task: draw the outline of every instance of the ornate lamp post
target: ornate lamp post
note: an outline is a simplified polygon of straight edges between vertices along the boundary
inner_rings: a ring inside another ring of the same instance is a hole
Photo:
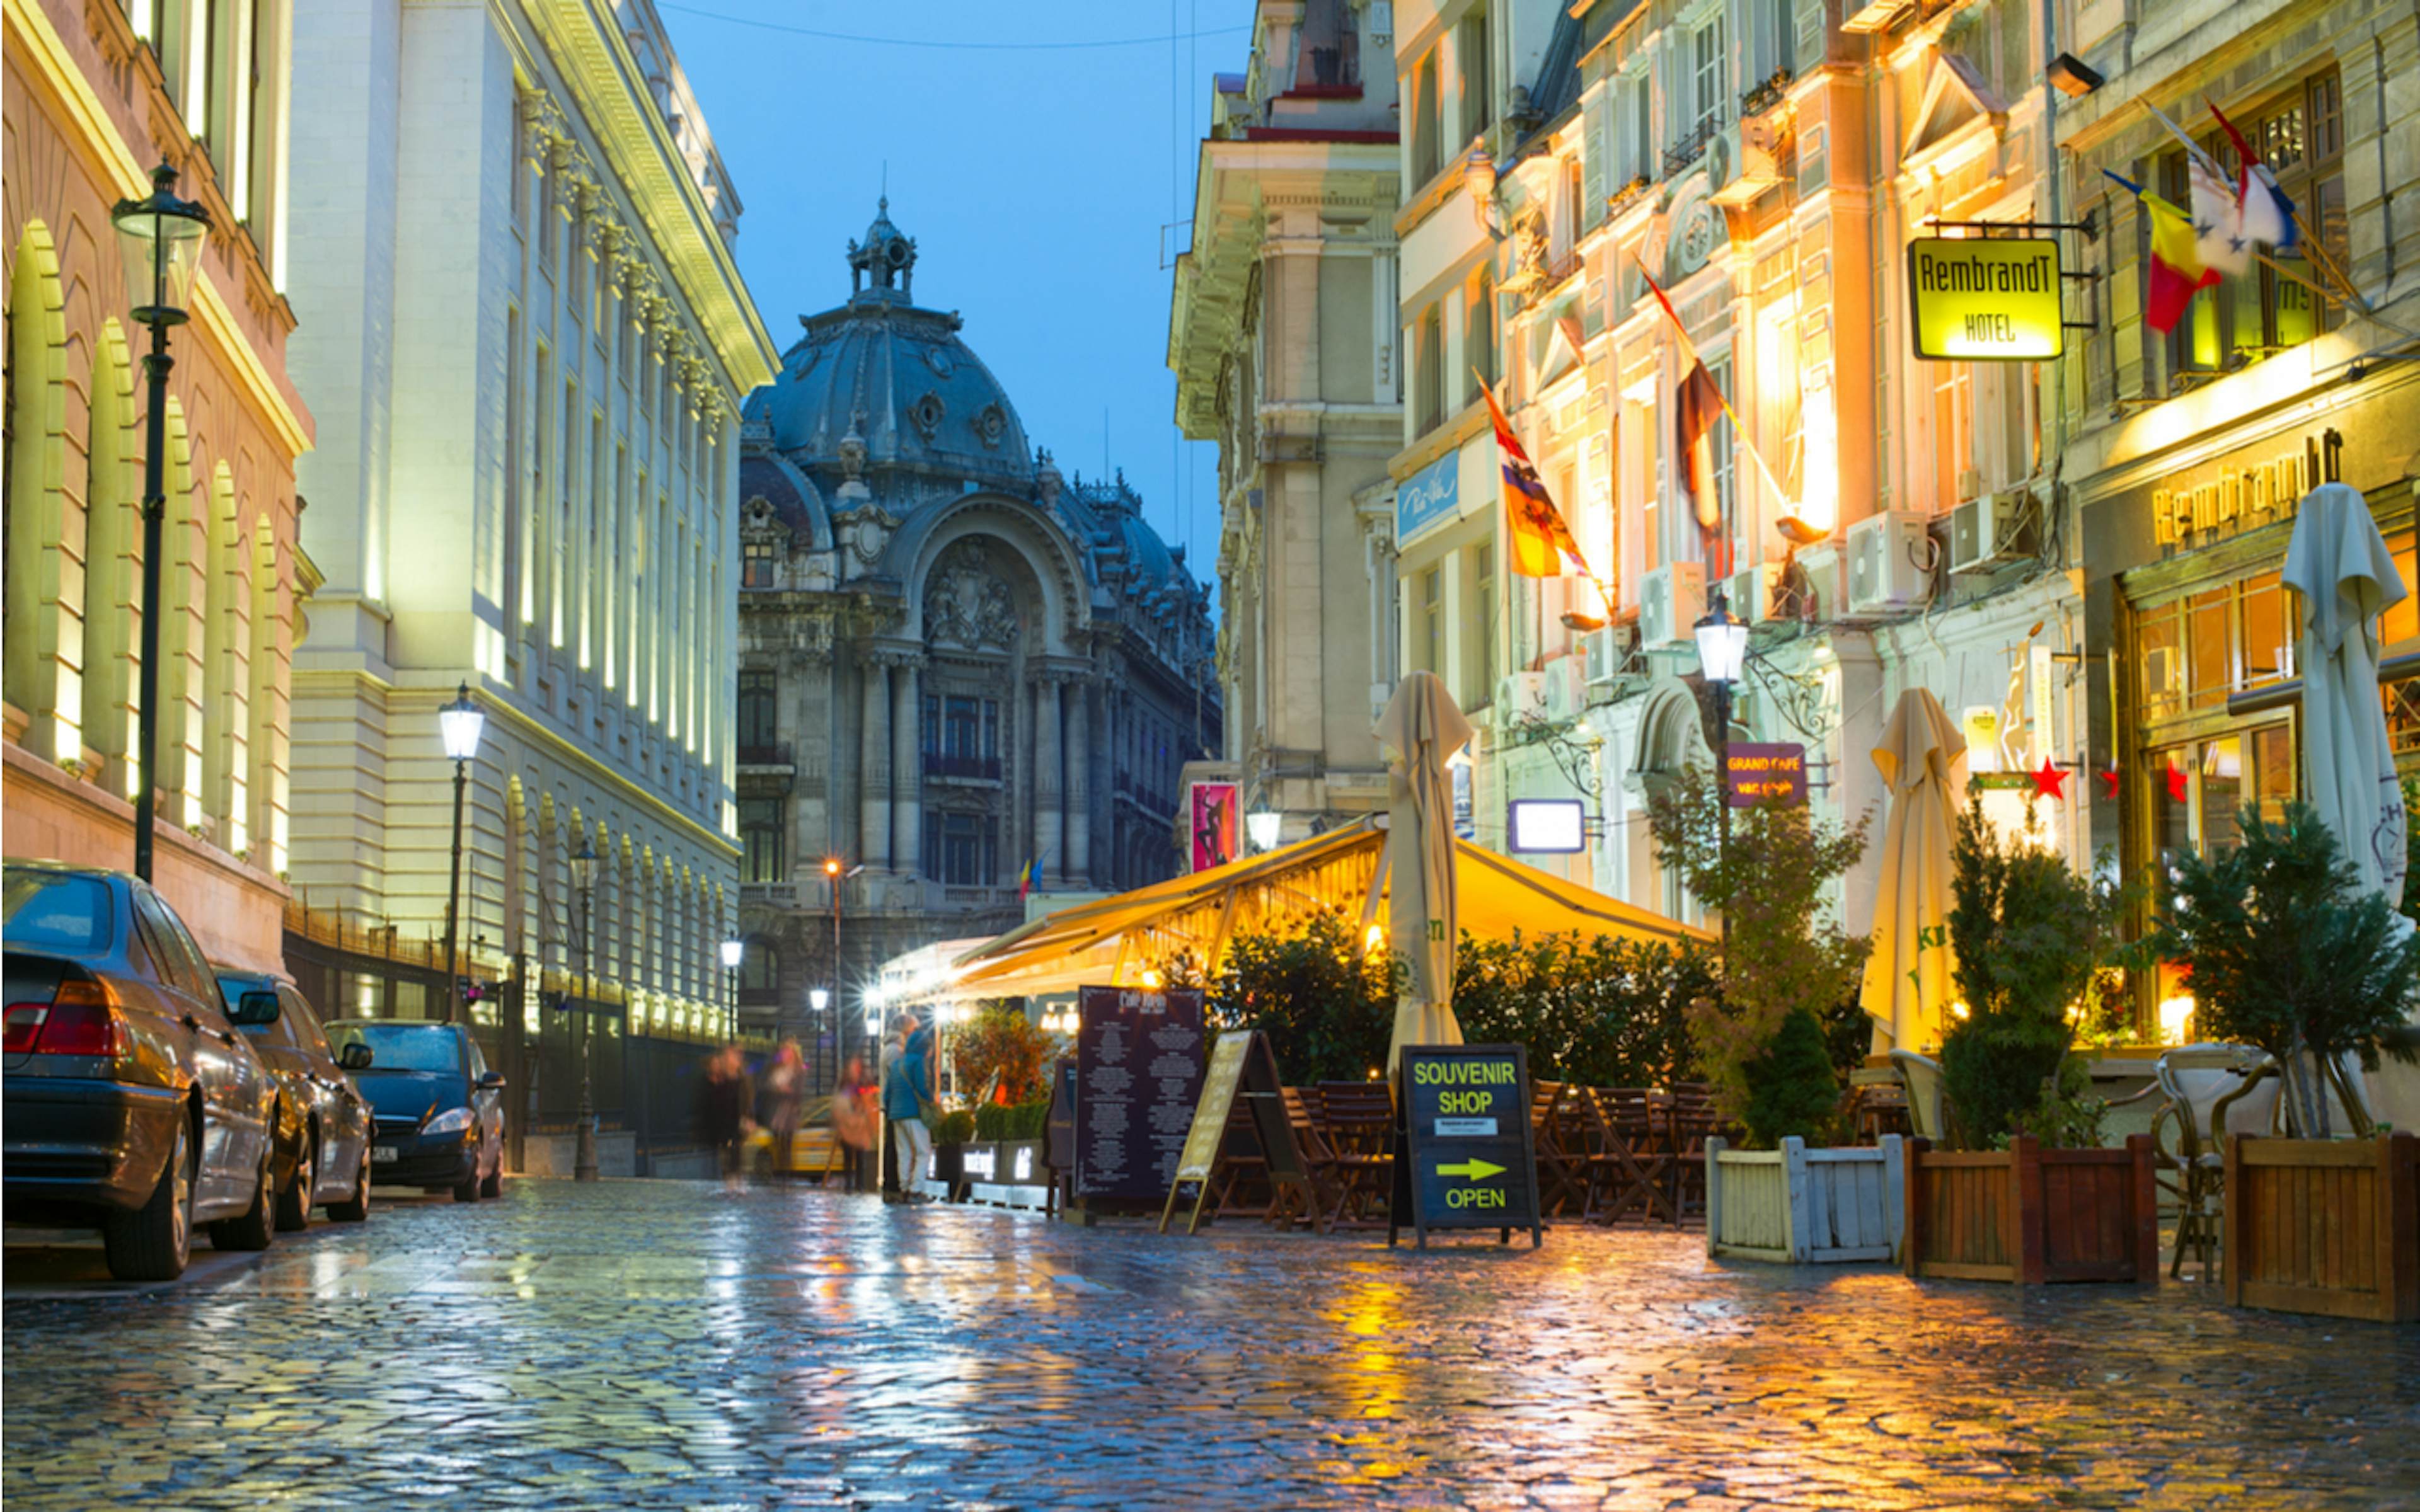
[[[461,995],[458,942],[464,805],[468,764],[476,755],[484,727],[484,712],[469,694],[466,682],[458,686],[458,699],[440,707],[439,718],[444,752],[455,764],[452,818],[452,843],[444,936],[448,976],[447,1022],[455,1021]]]
[[[1702,675],[1714,690],[1718,740],[1720,826],[1718,857],[1727,865],[1730,847],[1731,690],[1743,673],[1749,626],[1730,613],[1725,594],[1717,589],[1708,613],[1696,624],[1694,631],[1700,656]],[[1726,946],[1730,933],[1728,912],[1722,923]]]
[[[830,1004],[831,995],[826,987],[818,986],[811,989],[808,995],[815,1027],[814,1031],[818,1046],[815,1056],[820,1074],[821,1055],[819,1045],[826,1013]],[[831,1088],[829,1083],[816,1089],[828,1093]],[[837,1049],[837,1037],[835,1037],[835,1049]]]
[[[141,199],[119,200],[111,215],[118,234],[132,320],[150,329],[150,347],[144,360],[147,389],[143,563],[142,567],[134,870],[146,882],[152,878],[155,815],[162,540],[164,517],[164,418],[167,377],[174,364],[167,351],[167,329],[186,321],[190,290],[209,229],[209,216],[199,206],[174,196],[178,172],[163,162],[152,174],[152,193]]]
[[[721,940],[720,946],[721,959],[726,972],[727,1004],[726,1038],[737,1038],[737,974],[745,953],[745,942],[736,937]]]
[[[1264,853],[1276,849],[1280,842],[1283,820],[1280,812],[1264,810],[1249,813],[1245,820],[1249,838],[1253,851]]]
[[[580,850],[569,860],[581,914],[582,989],[582,1088],[577,1120],[574,1175],[577,1180],[597,1180],[598,1176],[592,1074],[593,1017],[589,1003],[593,929],[593,892],[598,858],[587,835],[583,832]]]

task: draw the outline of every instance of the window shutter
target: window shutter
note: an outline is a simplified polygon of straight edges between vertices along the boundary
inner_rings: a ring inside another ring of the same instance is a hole
[[[1584,204],[1577,224],[1591,228],[1603,223],[1607,196],[1606,169],[1610,146],[1608,96],[1604,85],[1593,87],[1584,102],[1581,149],[1583,161],[1582,190]]]

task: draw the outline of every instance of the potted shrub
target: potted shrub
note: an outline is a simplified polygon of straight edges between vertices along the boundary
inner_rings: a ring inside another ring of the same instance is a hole
[[[2225,1148],[2224,1273],[2231,1304],[2395,1321],[2420,1319],[2420,1255],[2413,1226],[2420,1208],[2420,1139],[2370,1129],[2361,1098],[2339,1071],[2348,1057],[2375,1072],[2384,1053],[2409,1059],[2413,1053],[2400,1030],[2420,981],[2420,937],[2400,930],[2383,896],[2357,891],[2354,871],[2317,812],[2296,803],[2273,824],[2246,811],[2239,846],[2214,856],[2180,857],[2170,886],[2163,942],[2192,975],[2198,1020],[2211,1035],[2265,1051],[2286,1084],[2281,1103],[2288,1138],[2230,1138]],[[2333,1102],[2350,1117],[2350,1128],[2337,1128]]]
[[[933,1129],[933,1165],[932,1179],[945,1187],[951,1199],[955,1199],[963,1183],[963,1149],[974,1138],[974,1116],[963,1109],[943,1113]]]
[[[2072,1014],[2103,972],[2127,953],[2118,937],[2125,899],[2116,888],[2087,881],[2038,841],[2029,812],[2026,833],[2008,839],[1984,818],[1977,797],[1961,818],[1953,849],[1952,906],[1947,924],[1965,1012],[1944,1034],[1941,1065],[1954,1150],[1914,1140],[1906,1161],[1907,1268],[1914,1274],[2033,1283],[2063,1281],[2157,1282],[2157,1226],[2150,1140],[2135,1134],[2119,1149],[2098,1149],[2102,1105],[2091,1100],[2084,1064],[2071,1054]]]
[[[1698,1068],[1711,1086],[1718,1116],[1745,1129],[1749,1149],[1733,1150],[1723,1138],[1710,1139],[1705,1158],[1709,1253],[1787,1261],[1886,1259],[1897,1252],[1900,1224],[1897,1139],[1879,1147],[1827,1146],[1838,1123],[1840,1086],[1829,1046],[1825,1016],[1854,998],[1869,941],[1844,934],[1823,908],[1825,893],[1864,854],[1867,825],[1821,826],[1805,808],[1770,802],[1732,812],[1725,840],[1725,793],[1712,776],[1678,784],[1653,800],[1650,825],[1667,863],[1677,867],[1693,894],[1723,916],[1727,930],[1720,991],[1694,1001],[1687,1019]]]

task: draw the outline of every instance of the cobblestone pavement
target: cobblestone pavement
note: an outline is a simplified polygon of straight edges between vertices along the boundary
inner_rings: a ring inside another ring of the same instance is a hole
[[[1614,1507],[2420,1507],[2420,1331],[2226,1311],[2198,1287],[2013,1288],[1908,1280],[1876,1269],[1713,1264],[1695,1235],[1560,1228],[1539,1253],[1467,1242],[1417,1256],[1366,1237],[1317,1240],[1232,1227],[1187,1241],[1119,1226],[1088,1230],[982,1209],[894,1209],[819,1191],[762,1189],[732,1196],[702,1183],[525,1181],[494,1204],[391,1203],[365,1228],[317,1227],[261,1257],[201,1255],[181,1285],[114,1288],[90,1251],[8,1252],[0,1493],[10,1506],[388,1506],[427,1497],[467,1507],[1609,1506]]]

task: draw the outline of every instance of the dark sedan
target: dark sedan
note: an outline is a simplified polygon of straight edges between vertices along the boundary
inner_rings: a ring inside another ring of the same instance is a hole
[[[348,1042],[341,1055],[331,1047],[312,1009],[293,982],[271,974],[221,969],[217,980],[229,1008],[245,1011],[243,1028],[279,1086],[275,1223],[281,1232],[306,1229],[312,1210],[323,1204],[333,1221],[360,1222],[367,1217],[372,1176],[371,1109],[349,1073],[370,1066],[374,1055],[365,1042]]]
[[[207,1223],[219,1248],[262,1249],[271,1242],[273,1080],[226,1010],[206,959],[177,915],[148,885],[122,873],[39,862],[9,862],[0,875],[0,934],[5,934],[5,1089],[0,1091],[0,1144],[5,1144],[5,1203],[9,1221],[101,1227],[112,1274],[125,1280],[172,1280],[186,1267],[194,1223]]]
[[[476,1041],[466,1026],[433,1022],[363,1019],[331,1022],[327,1034],[341,1051],[354,1043],[367,1045],[373,1061],[356,1079],[374,1110],[373,1169],[380,1183],[451,1191],[458,1201],[469,1202],[500,1195],[503,1156],[503,1075],[488,1068]]]

